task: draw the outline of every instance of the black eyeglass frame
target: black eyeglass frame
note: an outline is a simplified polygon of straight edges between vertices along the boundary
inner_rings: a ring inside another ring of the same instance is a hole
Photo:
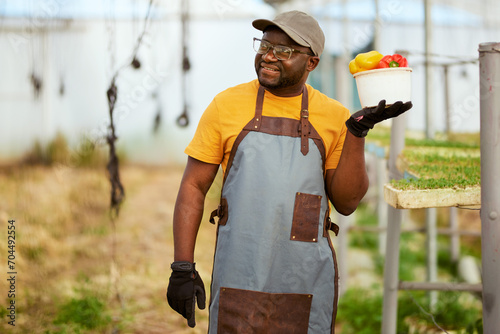
[[[315,56],[314,54],[294,49],[288,46],[280,45],[275,45],[266,41],[254,37],[253,40],[253,46],[255,51],[259,54],[267,54],[272,47],[274,57],[278,59],[279,60],[289,60],[294,52],[304,54],[311,56]],[[286,50],[290,50],[290,52],[288,58],[281,59],[283,58],[277,56],[275,47],[279,47],[284,48],[283,52],[289,52]],[[263,42],[268,45],[268,46],[265,52],[259,49]],[[257,47],[255,42],[259,42],[259,47]]]

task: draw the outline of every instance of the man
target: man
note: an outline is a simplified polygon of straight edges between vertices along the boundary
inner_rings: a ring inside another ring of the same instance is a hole
[[[170,306],[185,317],[192,328],[195,324],[194,310],[196,297],[200,308],[205,308],[205,293],[202,281],[194,265],[195,240],[202,216],[205,197],[221,164],[224,172],[223,186],[219,208],[211,216],[219,216],[211,289],[209,333],[333,333],[337,308],[337,265],[328,230],[336,229],[329,219],[329,200],[340,214],[349,215],[355,210],[369,187],[364,158],[364,136],[376,123],[399,114],[411,108],[411,102],[398,102],[386,108],[384,100],[375,108],[366,108],[351,116],[345,107],[306,84],[309,73],[318,66],[325,40],[322,30],[314,18],[297,10],[278,15],[274,20],[255,20],[252,25],[263,32],[262,39],[254,39],[256,80],[233,87],[217,95],[202,116],[194,138],[185,151],[189,157],[176,202],[174,216],[174,260],[167,296]]]

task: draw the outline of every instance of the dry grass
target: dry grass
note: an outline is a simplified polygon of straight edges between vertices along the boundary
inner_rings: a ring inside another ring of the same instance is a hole
[[[0,237],[7,241],[7,220],[16,219],[16,296],[17,316],[15,329],[17,333],[112,333],[115,329],[119,333],[201,333],[207,330],[208,314],[206,310],[198,312],[198,326],[193,330],[188,328],[183,319],[168,307],[164,296],[170,273],[169,265],[173,260],[172,220],[173,206],[182,174],[182,167],[160,168],[126,166],[121,168],[122,180],[126,188],[126,199],[114,228],[109,215],[109,185],[104,169],[27,166],[3,168],[0,172]],[[63,307],[72,299],[85,298],[89,296],[96,297],[104,302],[104,311],[113,319],[109,324],[93,329],[78,328],[70,324],[54,324]],[[205,222],[201,227],[196,256],[199,270],[209,292],[209,283],[213,254],[215,227]],[[4,303],[7,299],[7,280],[0,280],[0,313],[5,312]],[[12,330],[3,313],[0,332]],[[217,197],[211,194],[206,204],[211,208],[216,205]],[[2,240],[0,247],[3,259],[7,253],[7,245]]]

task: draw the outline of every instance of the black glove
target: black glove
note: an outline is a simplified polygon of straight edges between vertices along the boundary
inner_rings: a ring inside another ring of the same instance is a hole
[[[412,103],[411,101],[404,103],[401,101],[396,102],[390,106],[386,107],[386,100],[381,100],[377,107],[364,108],[354,114],[346,121],[346,125],[349,131],[354,135],[358,137],[365,137],[369,130],[373,128],[375,124],[387,119],[399,116],[399,115],[412,108]]]
[[[204,285],[202,280],[195,268],[195,263],[183,262],[180,261],[172,263],[171,267],[173,271],[170,278],[167,293],[167,299],[170,306],[188,320],[188,325],[191,327],[195,327],[195,301],[196,299],[199,308],[204,310],[206,298]]]

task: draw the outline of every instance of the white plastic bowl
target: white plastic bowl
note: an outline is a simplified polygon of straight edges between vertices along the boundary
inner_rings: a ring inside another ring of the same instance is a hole
[[[390,105],[397,101],[402,101],[404,102],[411,101],[411,75],[412,69],[408,67],[396,67],[394,68],[386,68],[364,71],[356,73],[352,76],[355,78],[359,97],[362,108],[377,106],[380,101],[386,99],[386,105]]]

